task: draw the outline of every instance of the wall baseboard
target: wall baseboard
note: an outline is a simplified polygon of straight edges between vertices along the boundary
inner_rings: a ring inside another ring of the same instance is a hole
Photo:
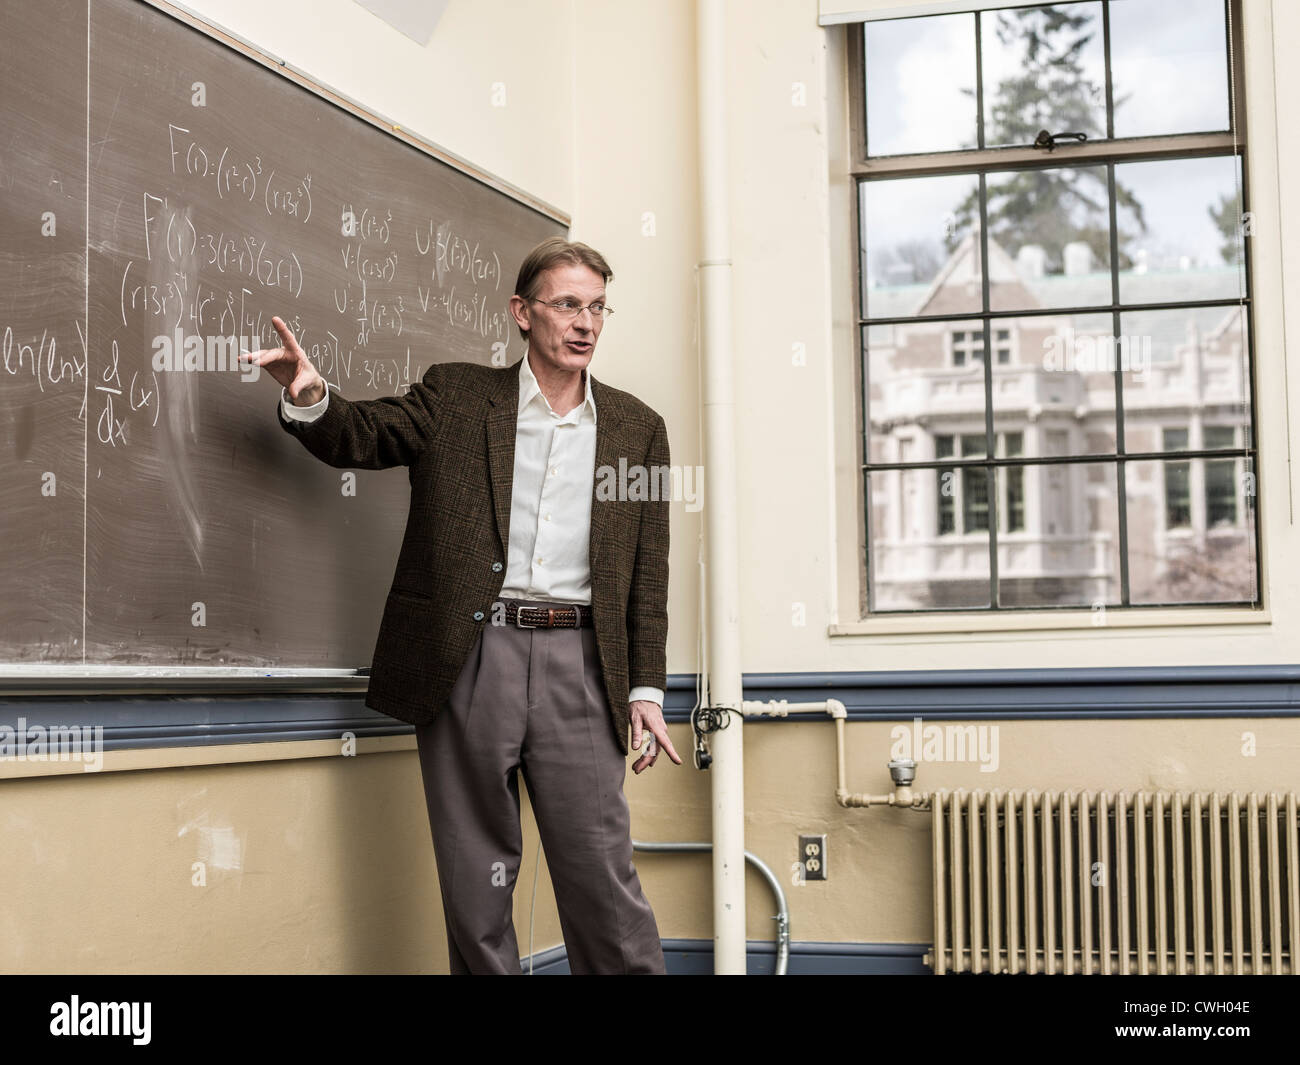
[[[932,975],[932,970],[921,959],[930,948],[928,944],[848,943],[806,941],[791,943],[786,975]],[[666,968],[669,975],[713,975],[713,941],[704,939],[675,938],[662,940]],[[773,975],[777,950],[773,942],[748,941],[746,952],[747,975]],[[534,975],[569,975],[566,949],[562,945],[537,952],[533,957]],[[525,975],[529,970],[529,958],[520,960]]]

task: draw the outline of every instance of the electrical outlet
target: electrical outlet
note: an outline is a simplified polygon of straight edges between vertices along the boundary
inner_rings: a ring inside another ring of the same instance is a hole
[[[799,835],[799,859],[804,869],[804,880],[809,881],[823,881],[827,879],[827,854],[826,835]]]

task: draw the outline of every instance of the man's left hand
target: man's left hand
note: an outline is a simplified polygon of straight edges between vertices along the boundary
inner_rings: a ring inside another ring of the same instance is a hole
[[[681,760],[670,741],[660,705],[650,700],[636,700],[629,704],[631,724],[631,748],[638,751],[641,747],[643,732],[647,743],[643,754],[632,766],[634,773],[640,774],[644,769],[653,766],[659,755],[661,747],[666,750],[675,763],[681,764]]]

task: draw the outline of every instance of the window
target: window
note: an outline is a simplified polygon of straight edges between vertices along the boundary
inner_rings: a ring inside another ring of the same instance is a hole
[[[1234,459],[1220,460],[1205,460],[1206,524],[1210,528],[1235,526],[1238,521],[1237,495],[1239,478],[1237,472],[1238,462]],[[1236,445],[1235,438],[1236,430],[1234,426],[1209,426],[1204,429],[1206,449],[1232,450]]]
[[[1240,510],[1238,497],[1244,486],[1238,472],[1239,460],[1229,458],[1174,462],[1165,462],[1165,521],[1167,529],[1231,529],[1238,526]],[[1204,451],[1229,451],[1236,449],[1236,428],[1232,426],[1204,426]],[[1181,428],[1165,428],[1161,434],[1165,451],[1189,450],[1189,430]],[[1198,498],[1197,477],[1193,472],[1194,467],[1203,468],[1199,482],[1203,489],[1203,498]],[[1199,525],[1194,519],[1194,515],[1204,515]]]
[[[1165,503],[1165,525],[1170,529],[1190,527],[1192,522],[1190,462],[1171,462],[1164,463]],[[1166,451],[1187,450],[1188,432],[1181,429],[1164,429],[1162,433],[1163,446]]]
[[[983,360],[984,354],[982,329],[969,331],[954,331],[951,335],[951,361],[954,366],[972,365]],[[997,329],[994,335],[994,345],[995,359],[998,364],[1008,364],[1011,358],[1010,329]]]
[[[954,466],[939,466],[938,529],[940,535],[987,531],[989,506],[988,479],[984,467],[962,466],[960,478]],[[998,481],[1001,491],[998,509],[1000,528],[1004,531],[1018,531],[1024,529],[1023,469],[1012,468]],[[940,435],[935,438],[935,458],[959,457],[970,459],[982,459],[985,453],[985,438],[983,434],[964,434],[960,436]],[[999,434],[999,455],[1019,455],[1024,435],[1019,433]],[[961,517],[960,528],[957,521],[958,513]]]
[[[1252,367],[1243,130],[1233,126],[1240,99],[1239,27],[1235,0],[1073,0],[1049,5],[867,21],[850,31],[859,277],[858,291],[869,613],[1259,603]]]

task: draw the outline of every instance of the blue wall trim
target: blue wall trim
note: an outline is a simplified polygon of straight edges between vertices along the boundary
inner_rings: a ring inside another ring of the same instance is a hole
[[[792,673],[753,673],[744,675],[745,698],[759,700],[817,701],[835,697],[845,704],[849,720],[895,720],[923,716],[931,718],[978,718],[1017,719],[1287,716],[1300,715],[1300,665],[1248,665],[1238,666],[1140,667]],[[682,695],[693,703],[694,679],[687,678]]]
[[[805,942],[791,942],[786,975],[932,975],[932,969],[924,964],[922,957],[930,948],[930,944],[908,944]],[[662,939],[666,970],[669,975],[713,975],[713,941],[709,939],[679,939]],[[747,975],[773,975],[777,951],[774,942],[747,941]],[[535,975],[566,975],[570,973],[565,947],[559,946],[535,953],[533,961]],[[525,956],[520,962],[525,975],[529,970],[529,959]]]
[[[817,701],[835,697],[845,704],[850,721],[908,720],[919,715],[934,720],[1161,719],[1300,716],[1300,665],[1254,665],[1134,668],[767,673],[745,674],[745,698],[755,700]],[[283,694],[252,695],[79,695],[0,698],[0,724],[16,728],[20,717],[29,729],[57,725],[103,726],[104,750],[330,739],[349,731],[359,737],[411,734],[413,727],[366,708],[363,693]],[[687,723],[695,700],[696,676],[676,673],[668,679],[665,716],[670,723]],[[808,718],[750,719],[764,727]]]

